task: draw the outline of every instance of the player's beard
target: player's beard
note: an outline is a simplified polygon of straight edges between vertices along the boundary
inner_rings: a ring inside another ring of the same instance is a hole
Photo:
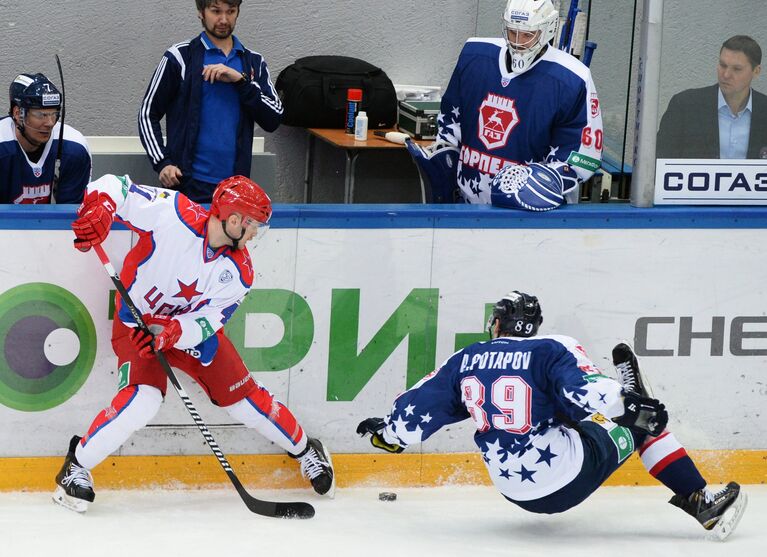
[[[223,26],[215,27],[210,27],[204,23],[203,24],[206,32],[217,39],[222,40],[229,38],[233,34],[234,26],[227,25]]]

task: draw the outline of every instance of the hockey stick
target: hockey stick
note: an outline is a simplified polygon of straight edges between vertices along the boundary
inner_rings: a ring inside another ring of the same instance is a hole
[[[570,52],[573,30],[576,18],[579,10],[578,5],[580,0],[572,0],[568,12],[568,14],[561,32],[558,48],[566,52]]]
[[[157,350],[156,355],[167,376],[186,407],[210,448],[218,460],[245,504],[251,512],[268,517],[309,519],[314,516],[315,510],[310,504],[302,502],[292,502],[286,503],[265,501],[253,497],[246,491],[191,401],[176,377],[163,352]],[[101,245],[95,245],[94,250],[111,279],[121,297],[123,302],[130,311],[138,326],[143,332],[151,334],[142,317],[129,295]]]
[[[55,203],[55,199],[58,187],[60,176],[60,169],[63,147],[63,137],[65,117],[65,89],[63,73],[61,63],[58,55],[56,53],[55,58],[58,69],[61,85],[61,105],[60,126],[56,158],[54,163],[53,176],[51,187],[51,203]]]

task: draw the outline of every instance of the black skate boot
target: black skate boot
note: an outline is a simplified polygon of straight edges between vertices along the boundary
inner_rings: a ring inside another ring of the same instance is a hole
[[[734,530],[741,518],[747,503],[747,497],[745,493],[741,493],[739,484],[731,481],[725,488],[718,492],[714,493],[705,488],[696,491],[686,497],[675,495],[669,500],[671,504],[680,508],[695,518],[707,530],[711,531],[714,536],[720,540],[726,539]]]
[[[293,458],[299,460],[302,477],[309,479],[316,493],[333,498],[335,490],[335,479],[330,454],[325,449],[322,443],[317,439],[309,438],[305,450],[298,455],[289,455]]]
[[[70,442],[69,450],[64,463],[56,478],[57,488],[53,496],[54,502],[74,511],[82,513],[86,511],[89,503],[94,501],[95,497],[92,477],[89,471],[79,464],[75,456],[76,446],[82,438],[74,435]]]
[[[625,390],[633,392],[645,398],[652,398],[652,394],[641,374],[638,361],[631,347],[626,343],[619,343],[612,349],[612,356],[613,362],[619,377],[619,381]]]

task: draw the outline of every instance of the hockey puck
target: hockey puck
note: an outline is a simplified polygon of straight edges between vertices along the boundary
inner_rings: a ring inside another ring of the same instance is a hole
[[[379,493],[378,497],[380,501],[395,501],[397,498],[397,494],[393,492],[383,492]]]

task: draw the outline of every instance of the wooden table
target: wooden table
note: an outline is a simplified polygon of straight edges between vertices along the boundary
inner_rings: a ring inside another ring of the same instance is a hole
[[[307,128],[308,136],[305,176],[304,203],[311,203],[314,156],[316,138],[320,139],[334,147],[344,150],[346,158],[344,181],[344,203],[352,203],[354,194],[356,161],[362,151],[379,150],[388,150],[405,149],[404,145],[393,143],[374,135],[373,130],[368,131],[368,141],[356,141],[353,135],[345,133],[344,129]],[[424,185],[419,173],[419,180],[421,180],[421,191],[422,201],[426,203]],[[432,140],[417,141],[415,142],[424,146],[431,144]],[[394,129],[376,130],[379,131],[395,131]]]

